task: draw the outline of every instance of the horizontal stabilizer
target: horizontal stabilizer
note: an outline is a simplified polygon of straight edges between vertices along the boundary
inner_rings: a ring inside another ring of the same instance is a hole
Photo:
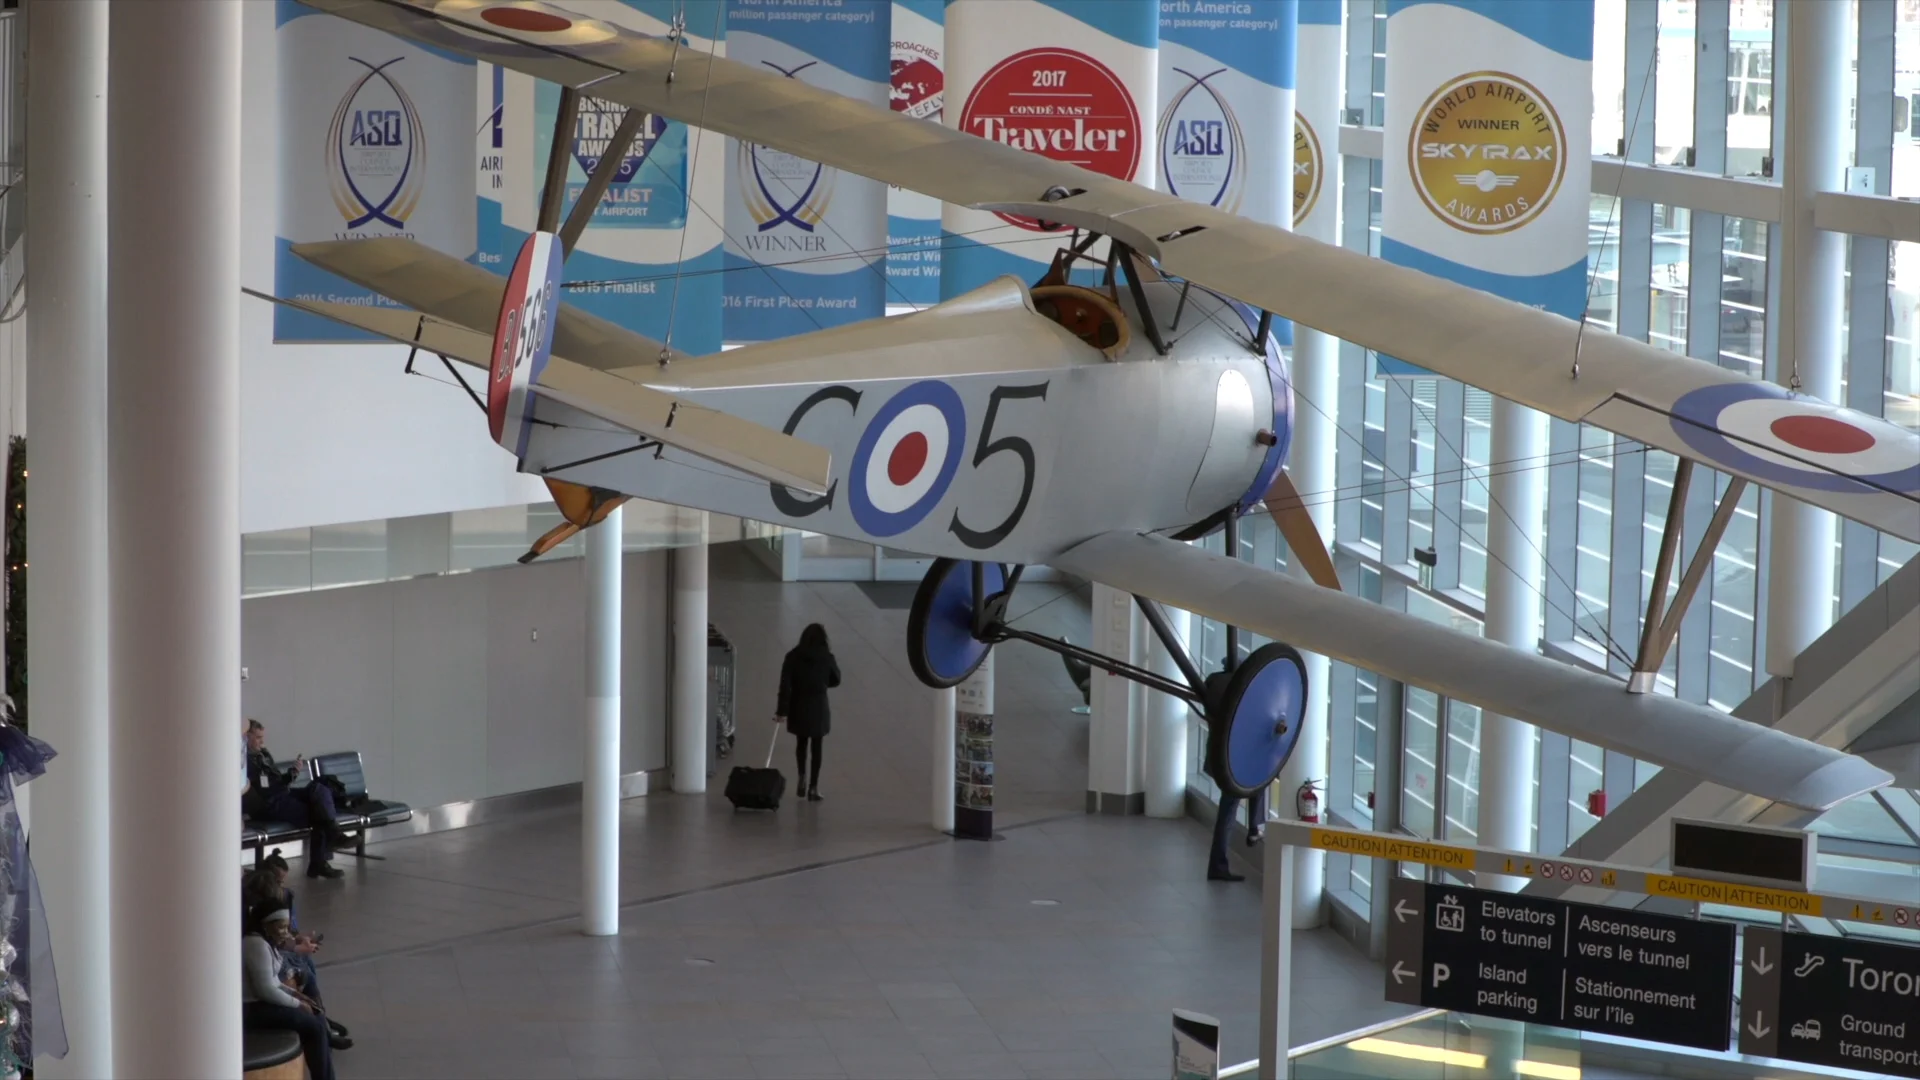
[[[324,317],[424,351],[486,369],[490,361],[491,338],[487,335],[416,312],[401,309],[282,298],[243,287],[243,293],[277,304]]]
[[[481,333],[491,342],[507,283],[507,278],[404,237],[382,237],[366,239],[293,244],[291,252],[316,266],[410,308]],[[562,302],[556,311],[553,354],[594,369],[613,370],[657,363],[664,349],[662,343]],[[687,354],[668,349],[669,360],[687,359]]]
[[[533,386],[536,393],[641,435],[754,476],[813,494],[825,494],[830,486],[831,454],[826,449],[778,431],[555,356],[544,366]]]
[[[1889,784],[1892,775],[1860,758],[1699,705],[1656,694],[1631,694],[1614,678],[1436,624],[1374,603],[1155,536],[1111,532],[1088,541],[1049,561],[1056,568],[1276,639],[1485,709],[1699,777],[1713,784],[1817,811]]]

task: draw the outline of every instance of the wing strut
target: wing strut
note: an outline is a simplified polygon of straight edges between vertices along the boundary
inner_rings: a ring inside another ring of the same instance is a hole
[[[625,111],[614,134],[578,196],[559,232],[564,252],[570,255],[626,157],[627,152],[649,116],[643,109],[630,108]]]
[[[565,182],[570,145],[576,127],[580,96],[578,90],[570,86],[563,86],[549,151],[538,217],[537,231],[551,233],[557,230],[566,186]]]
[[[1680,538],[1685,499],[1694,465],[1691,459],[1680,457],[1658,555],[1639,652],[1627,685],[1629,693],[1647,693],[1653,691],[1665,656],[1679,630],[1680,623],[1714,559],[1715,551],[1748,484],[1744,477],[1732,476],[1686,569],[1670,605],[1665,604],[1665,596]]]

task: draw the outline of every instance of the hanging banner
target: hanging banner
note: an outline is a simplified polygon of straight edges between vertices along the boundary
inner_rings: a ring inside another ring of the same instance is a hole
[[[944,94],[944,0],[893,0],[891,34],[891,109],[934,123],[941,123]],[[937,199],[895,186],[888,190],[887,303],[926,306],[939,300],[941,202]]]
[[[292,243],[403,235],[466,260],[476,252],[472,175],[460,150],[473,131],[475,70],[473,61],[410,43],[289,0],[279,0],[276,12],[279,184],[274,289],[282,297],[388,307],[399,306],[293,256]],[[385,340],[305,312],[275,306],[274,340],[284,342],[369,342]]]
[[[1160,3],[1158,154],[1158,189],[1267,224],[1291,229],[1294,216],[1287,191],[1292,168],[1292,129],[1272,121],[1294,116],[1297,0],[1244,0],[1221,4],[1208,0],[1164,0]],[[1292,345],[1292,324],[1276,318],[1272,330],[1282,347]]]
[[[1391,0],[1388,4],[1381,255],[1384,259],[1575,319],[1584,313],[1587,278],[1593,0]],[[1431,377],[1423,368],[1383,355],[1376,359],[1382,376]]]
[[[1157,102],[1159,6],[1158,0],[948,0],[946,11],[948,105],[943,118],[950,127],[1152,187],[1156,173],[1153,132]],[[1005,273],[1031,282],[1044,271],[1069,231],[1045,231],[1033,219],[948,205],[942,211],[941,297],[957,296]]]
[[[1344,90],[1342,0],[1298,0],[1296,98],[1291,160],[1293,229],[1301,234],[1326,243],[1338,244],[1339,171],[1338,132]]]
[[[888,295],[884,260],[887,231],[887,192],[881,183],[756,144],[730,140],[727,178],[724,325],[726,340],[740,342],[768,340],[880,316]],[[726,0],[728,54],[733,60],[882,107],[888,102],[891,11],[889,0]]]
[[[563,300],[626,328],[694,354],[720,351],[722,231],[717,219],[723,206],[725,138],[656,116],[643,120],[638,136],[624,148],[609,145],[625,109],[584,95],[569,137],[563,220],[602,155],[620,153],[622,163],[564,266]],[[559,107],[559,86],[483,64],[478,82],[482,92],[477,131],[479,262],[502,274],[536,224],[551,138]],[[664,35],[684,9],[688,50],[718,52],[715,36],[724,28],[720,0],[627,0],[596,11],[597,16],[647,34]]]

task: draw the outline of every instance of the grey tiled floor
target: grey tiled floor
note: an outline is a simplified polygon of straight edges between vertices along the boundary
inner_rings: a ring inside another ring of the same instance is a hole
[[[332,1011],[353,1028],[357,1046],[336,1057],[341,1077],[967,1077],[1165,1076],[1171,1007],[1201,1009],[1225,1020],[1227,1061],[1251,1057],[1257,1028],[1259,895],[1255,886],[1202,881],[1206,831],[1196,823],[1083,815],[1085,721],[1066,710],[1077,698],[1052,657],[1016,647],[1000,654],[1001,843],[950,842],[927,829],[927,694],[911,681],[897,643],[904,616],[851,585],[778,586],[735,560],[715,559],[714,616],[742,645],[743,751],[769,666],[806,621],[826,622],[850,679],[836,701],[823,804],[790,804],[774,815],[732,814],[721,797],[655,795],[623,804],[622,934],[590,940],[577,932],[577,813],[548,811],[476,828],[379,844],[388,861],[351,867],[345,881],[300,883],[301,922],[329,932],[322,978]],[[1292,1013],[1296,1045],[1397,1014],[1381,1000],[1380,971],[1326,930],[1297,934]],[[1068,598],[1033,617],[1053,631],[1084,635],[1085,610]]]

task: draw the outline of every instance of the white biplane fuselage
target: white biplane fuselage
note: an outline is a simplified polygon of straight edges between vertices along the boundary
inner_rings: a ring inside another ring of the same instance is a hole
[[[1259,502],[1283,463],[1290,440],[1293,399],[1284,362],[1276,345],[1256,351],[1246,311],[1198,288],[1190,290],[1165,356],[1137,331],[1113,359],[1036,310],[1025,285],[1009,277],[922,312],[747,346],[726,353],[616,372],[680,398],[796,436],[832,452],[832,478],[826,494],[809,494],[749,477],[668,446],[632,450],[645,440],[544,396],[537,396],[521,462],[524,471],[649,499],[938,556],[1032,565],[1111,530],[1176,533]],[[1144,287],[1160,326],[1168,326],[1182,291],[1174,282],[1150,281]],[[1129,295],[1121,289],[1119,307],[1139,326]]]

